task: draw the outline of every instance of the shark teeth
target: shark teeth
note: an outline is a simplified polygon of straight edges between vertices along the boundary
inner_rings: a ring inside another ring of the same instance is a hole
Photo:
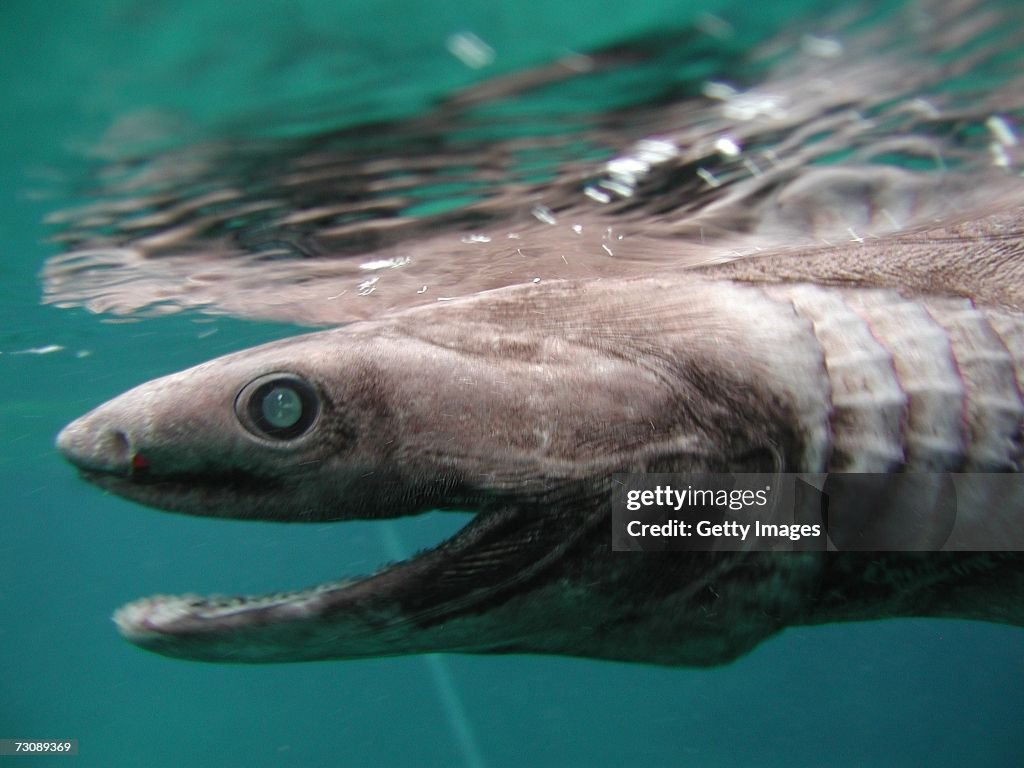
[[[191,615],[195,605],[193,596],[168,596],[158,595],[136,601],[121,607],[114,614],[113,619],[122,634],[131,639],[151,634],[160,627],[175,623]]]
[[[195,594],[173,595],[154,595],[131,602],[117,609],[112,617],[122,635],[130,639],[165,633],[183,625],[194,625],[194,621],[213,620],[267,608],[290,607],[300,611],[323,594],[342,590],[359,579],[348,579],[324,583],[308,589],[249,596],[229,596],[217,595],[203,596]]]

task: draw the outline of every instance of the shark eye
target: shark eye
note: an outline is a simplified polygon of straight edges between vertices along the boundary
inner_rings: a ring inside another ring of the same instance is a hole
[[[236,414],[245,427],[255,435],[276,440],[291,440],[308,432],[317,420],[320,408],[320,399],[315,389],[306,381],[292,374],[276,373],[263,376],[247,384],[238,394],[235,405]]]

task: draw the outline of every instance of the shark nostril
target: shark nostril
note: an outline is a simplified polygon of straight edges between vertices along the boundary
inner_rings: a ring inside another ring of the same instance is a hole
[[[149,474],[150,466],[149,459],[142,453],[136,450],[130,437],[123,430],[112,430],[107,437],[108,444],[107,449],[110,466],[126,476],[134,478],[142,478]]]
[[[110,463],[115,466],[126,466],[130,464],[131,450],[131,442],[126,433],[120,430],[113,430],[107,434],[106,440],[107,444],[106,449],[110,459]]]
[[[130,437],[123,430],[112,430],[107,437],[107,453],[110,467],[128,477],[137,478],[144,477],[149,473],[150,463],[147,457],[142,453],[136,450]]]

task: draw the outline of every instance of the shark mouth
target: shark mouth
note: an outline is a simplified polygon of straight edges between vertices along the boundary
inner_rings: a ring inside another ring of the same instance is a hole
[[[388,652],[373,639],[396,634],[388,629],[412,623],[423,627],[450,617],[457,605],[472,599],[474,590],[459,596],[437,579],[438,572],[456,567],[458,553],[486,534],[495,521],[477,517],[452,537],[410,559],[384,566],[372,575],[326,582],[307,589],[248,596],[154,595],[121,606],[112,616],[122,636],[138,646],[167,655],[200,660],[249,662],[301,660],[327,657],[377,655]],[[351,653],[340,651],[342,637]]]
[[[144,649],[170,656],[206,661],[252,663],[380,656],[448,650],[510,649],[505,644],[480,646],[482,613],[503,604],[534,585],[540,574],[557,564],[581,537],[604,517],[595,514],[590,524],[579,525],[574,534],[563,529],[554,516],[504,509],[478,513],[466,526],[440,544],[409,559],[386,566],[373,575],[324,583],[308,589],[254,596],[153,595],[122,606],[112,616],[122,636]]]

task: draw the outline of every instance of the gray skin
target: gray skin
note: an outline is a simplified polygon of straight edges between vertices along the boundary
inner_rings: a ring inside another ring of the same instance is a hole
[[[433,652],[548,653],[674,665],[712,665],[730,661],[787,626],[905,616],[959,617],[1024,625],[1024,560],[1019,552],[878,553],[611,553],[610,474],[649,471],[1016,471],[1020,469],[1024,379],[1024,301],[1019,213],[1012,211],[952,230],[797,254],[779,253],[674,275],[633,279],[558,281],[497,290],[257,347],[139,386],[78,419],[60,433],[57,446],[89,482],[143,504],[190,514],[298,522],[393,518],[438,509],[476,512],[468,527],[433,549],[368,577],[293,593],[253,598],[151,597],[124,607],[114,617],[127,640],[169,656],[225,662],[272,662]],[[314,391],[316,415],[303,434],[279,440],[262,433],[248,409],[255,381],[276,373],[300,378]],[[1022,499],[976,499],[963,516],[980,532],[1018,532]],[[856,358],[856,377],[843,367]]]

